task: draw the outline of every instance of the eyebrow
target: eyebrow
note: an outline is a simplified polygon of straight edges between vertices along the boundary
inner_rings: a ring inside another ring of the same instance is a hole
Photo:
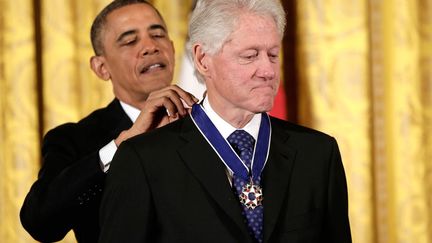
[[[136,29],[132,29],[124,32],[117,38],[116,42],[120,42],[126,37],[130,35],[133,35],[137,33],[138,31]],[[163,25],[159,24],[151,24],[147,29],[147,31],[155,30],[159,29],[165,32],[166,34],[166,29]]]
[[[159,24],[153,24],[149,26],[147,30],[151,30],[160,29],[165,32],[167,32],[165,27],[163,25]]]
[[[123,39],[128,36],[136,34],[138,32],[135,30],[129,30],[124,32],[117,38],[116,42],[118,42],[116,43],[122,42]]]

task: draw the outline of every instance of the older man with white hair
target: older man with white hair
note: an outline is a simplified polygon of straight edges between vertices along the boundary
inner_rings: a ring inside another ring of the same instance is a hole
[[[270,117],[266,113],[272,107],[280,79],[279,56],[285,24],[285,15],[279,0],[199,0],[190,20],[188,50],[194,61],[197,77],[207,85],[207,94],[201,104],[195,104],[189,117],[181,119],[155,131],[141,135],[123,143],[113,161],[101,207],[101,242],[291,242],[351,242],[347,200],[347,186],[340,154],[335,139],[323,133]]]

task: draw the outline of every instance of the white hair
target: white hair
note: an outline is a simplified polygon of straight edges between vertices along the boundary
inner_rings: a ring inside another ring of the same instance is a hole
[[[198,43],[202,45],[203,52],[211,54],[218,53],[236,26],[235,25],[242,13],[252,13],[261,16],[269,16],[274,20],[281,38],[283,37],[286,23],[285,14],[284,10],[279,0],[198,0],[189,22],[188,41],[186,45],[186,51],[191,59],[193,59],[193,53],[192,46]],[[195,69],[195,75],[200,82],[203,82],[203,76]]]

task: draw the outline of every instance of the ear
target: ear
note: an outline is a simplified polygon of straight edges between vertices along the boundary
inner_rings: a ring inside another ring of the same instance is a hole
[[[192,47],[193,53],[193,57],[195,65],[196,68],[199,73],[204,76],[207,76],[208,72],[208,55],[203,51],[202,46],[201,44],[196,44]]]
[[[110,79],[111,77],[110,73],[105,64],[105,58],[102,56],[92,56],[90,59],[90,64],[91,68],[98,77],[106,81]]]

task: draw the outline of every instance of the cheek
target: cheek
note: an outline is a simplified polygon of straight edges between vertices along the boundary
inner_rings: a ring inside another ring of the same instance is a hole
[[[128,74],[133,70],[133,58],[128,56],[120,55],[119,56],[111,58],[110,63],[111,69],[115,70],[118,72],[122,72],[127,75]]]
[[[250,67],[246,67],[241,65],[236,65],[236,66],[228,68],[224,68],[222,71],[227,79],[229,79],[233,84],[246,87],[250,84],[253,79],[255,71],[256,70]]]
[[[222,83],[223,83],[224,88],[234,97],[239,96],[242,94],[246,94],[251,91],[249,90],[251,89],[250,82],[251,79],[240,71],[241,70],[237,70],[225,76]]]
[[[277,93],[280,83],[280,78],[278,75],[274,82],[274,89],[275,93]]]

